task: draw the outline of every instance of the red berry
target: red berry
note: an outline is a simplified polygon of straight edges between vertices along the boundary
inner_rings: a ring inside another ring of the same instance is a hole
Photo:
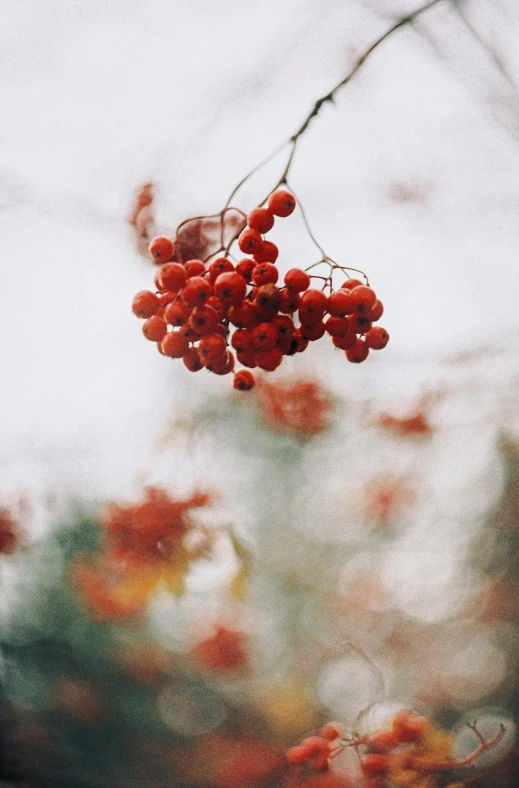
[[[200,260],[189,260],[183,265],[187,273],[187,277],[190,278],[196,276],[200,276],[205,273],[206,269],[204,262]]]
[[[252,280],[255,285],[259,286],[267,284],[275,284],[279,277],[279,272],[277,268],[274,264],[267,262],[262,263],[258,263],[255,267],[252,273]]]
[[[303,292],[309,287],[311,282],[310,277],[303,269],[293,268],[286,273],[284,280],[285,285],[291,290],[295,292]]]
[[[178,327],[184,325],[189,319],[191,311],[182,301],[176,301],[169,304],[165,308],[163,316],[166,322],[173,326],[177,326]]]
[[[368,775],[379,774],[386,771],[389,765],[389,760],[387,755],[376,753],[371,753],[361,757],[361,767],[364,774]]]
[[[236,390],[243,391],[249,391],[254,387],[255,383],[255,379],[253,374],[247,370],[240,370],[234,374],[233,386]]]
[[[216,279],[214,283],[214,294],[225,305],[239,305],[243,300],[246,294],[247,286],[245,280],[239,273],[233,271],[220,274]]]
[[[222,257],[213,261],[209,266],[208,270],[210,278],[213,282],[221,273],[234,271],[234,265],[228,258]]]
[[[165,262],[171,259],[173,256],[175,249],[174,243],[169,238],[162,236],[158,236],[151,240],[149,247],[149,252],[154,259],[160,262]]]
[[[239,352],[245,352],[253,350],[253,337],[251,331],[244,329],[237,329],[233,334],[231,340],[231,344],[234,349]]]
[[[325,331],[325,324],[321,321],[311,326],[301,324],[303,325],[300,326],[301,335],[306,339],[310,341],[315,341],[319,339],[324,335]]]
[[[196,348],[190,347],[185,353],[182,358],[184,364],[189,371],[194,372],[201,370],[203,366]]]
[[[218,360],[208,364],[206,368],[215,374],[223,376],[232,372],[234,368],[235,358],[232,352],[228,350],[226,354],[225,360],[223,364]]]
[[[296,205],[296,201],[292,194],[285,190],[279,190],[270,195],[268,202],[268,208],[270,212],[276,216],[283,217],[288,217],[294,210]]]
[[[251,258],[245,258],[237,263],[235,271],[240,274],[248,284],[251,281],[252,273],[256,265],[255,259]]]
[[[255,354],[253,351],[249,351],[241,352],[237,351],[237,358],[240,363],[245,367],[254,368],[257,366],[256,361]]]
[[[200,335],[212,333],[215,331],[220,321],[219,315],[216,310],[204,303],[202,306],[194,308],[190,315],[189,322],[190,326]]]
[[[361,313],[371,309],[374,305],[376,300],[376,294],[371,288],[364,285],[359,285],[351,290],[351,297],[353,301],[355,311]]]
[[[247,300],[236,306],[230,306],[228,312],[229,321],[238,328],[251,328],[260,322],[255,305],[251,302]]]
[[[329,741],[333,741],[341,737],[342,733],[340,726],[336,723],[328,723],[323,726],[320,732],[321,737]]]
[[[327,310],[330,315],[341,318],[354,312],[355,306],[350,292],[343,289],[334,292],[329,295],[327,301]]]
[[[283,288],[280,292],[279,311],[288,314],[293,314],[298,308],[300,304],[300,298],[299,293],[296,292],[287,288]]]
[[[347,318],[330,316],[327,320],[325,324],[326,331],[333,337],[345,337],[349,333],[353,333],[349,322]]]
[[[364,284],[363,282],[357,279],[353,279],[351,278],[342,283],[341,288],[342,289],[350,290],[357,286],[363,286]]]
[[[260,233],[256,230],[247,227],[240,235],[238,239],[238,246],[243,253],[252,254],[259,251],[264,243]]]
[[[275,284],[270,283],[259,286],[257,290],[254,302],[256,306],[257,312],[262,321],[267,321],[272,320],[277,314],[280,301],[280,292]]]
[[[198,276],[196,276],[189,279],[183,289],[181,295],[182,299],[187,306],[191,308],[203,304],[212,294],[212,288],[208,279]]]
[[[339,348],[343,350],[349,350],[353,348],[356,344],[358,339],[356,333],[351,329],[350,332],[345,334],[343,337],[332,336],[332,340],[334,345]]]
[[[346,350],[345,353],[348,360],[353,363],[362,363],[368,356],[369,352],[369,348],[367,344],[361,339],[357,339],[355,345],[351,348]]]
[[[303,293],[301,297],[298,313],[301,323],[307,326],[311,326],[321,322],[326,310],[327,298],[323,292],[314,289],[310,289]]]
[[[178,263],[166,263],[159,268],[155,277],[156,283],[160,285],[159,289],[162,291],[178,291],[185,285],[187,278],[186,268]]]
[[[264,234],[270,231],[274,225],[274,216],[267,208],[259,207],[252,210],[247,217],[247,223],[250,228],[258,231],[259,233]]]
[[[275,347],[277,337],[276,327],[271,323],[263,322],[252,329],[252,340],[254,351],[265,350],[269,350]]]
[[[225,339],[219,334],[214,333],[203,336],[200,340],[198,347],[198,353],[205,366],[215,359],[222,356],[226,358],[227,345]]]
[[[257,365],[262,369],[266,371],[274,371],[282,362],[283,358],[283,354],[279,348],[274,347],[268,350],[259,350],[255,355]]]
[[[256,262],[269,262],[274,263],[277,259],[279,254],[279,250],[277,246],[273,243],[269,241],[264,240],[260,251],[254,253],[254,258]]]
[[[160,306],[160,300],[153,292],[144,290],[137,293],[134,297],[132,303],[132,310],[134,314],[140,318],[149,318],[155,315]]]
[[[383,349],[387,344],[389,340],[389,335],[385,329],[379,326],[376,326],[369,329],[366,333],[364,338],[367,346],[372,349],[377,350]]]
[[[368,317],[361,313],[355,313],[349,317],[349,321],[352,328],[357,334],[364,334],[372,328],[372,324]]]
[[[167,332],[167,326],[165,322],[162,318],[155,315],[147,319],[144,323],[142,327],[143,334],[149,341],[160,342]]]
[[[384,311],[383,305],[381,301],[377,299],[374,304],[371,308],[366,315],[373,322],[378,321],[382,315]]]
[[[166,334],[162,340],[161,345],[161,350],[164,355],[175,358],[182,358],[189,348],[189,340],[179,332],[172,331]]]

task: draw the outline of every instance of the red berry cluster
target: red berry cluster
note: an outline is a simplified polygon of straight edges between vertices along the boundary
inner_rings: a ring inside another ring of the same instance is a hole
[[[278,190],[270,196],[267,207],[254,208],[247,217],[247,225],[236,238],[240,251],[248,255],[235,264],[226,255],[209,262],[188,259],[185,263],[173,262],[175,243],[165,236],[153,239],[149,248],[150,254],[161,265],[155,276],[156,292],[142,291],[135,296],[132,307],[135,314],[144,319],[143,332],[146,338],[157,343],[159,351],[166,356],[182,359],[188,370],[195,372],[204,368],[218,375],[225,375],[234,371],[236,360],[245,368],[234,373],[234,389],[249,391],[254,385],[253,367],[273,372],[282,362],[282,357],[304,351],[310,343],[328,333],[337,347],[344,350],[349,361],[358,363],[365,360],[370,350],[384,348],[389,338],[385,330],[372,324],[382,316],[383,307],[373,290],[358,280],[348,279],[339,290],[326,295],[324,291],[311,288],[311,276],[300,268],[292,268],[285,274],[283,286],[278,286],[279,271],[275,264],[279,248],[263,236],[272,229],[276,217],[287,217],[295,210],[296,200],[287,190]]]
[[[337,751],[337,742],[341,736],[341,730],[339,726],[334,723],[327,723],[321,730],[319,735],[308,736],[302,740],[300,744],[293,747],[288,750],[286,755],[288,763],[292,765],[300,765],[305,764],[317,771],[327,771],[329,767],[329,759],[333,757]],[[339,750],[343,748],[340,744]]]

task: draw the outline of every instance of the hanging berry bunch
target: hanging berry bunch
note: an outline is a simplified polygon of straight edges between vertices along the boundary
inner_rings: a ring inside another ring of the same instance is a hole
[[[143,332],[148,340],[155,342],[163,355],[181,359],[189,371],[205,369],[218,375],[234,374],[234,389],[248,391],[256,383],[251,369],[258,368],[268,372],[277,369],[285,357],[304,351],[309,344],[328,334],[335,347],[343,351],[348,362],[359,363],[365,361],[371,350],[383,350],[389,339],[388,332],[376,323],[383,314],[383,306],[364,273],[352,267],[339,265],[326,254],[311,232],[303,207],[299,204],[303,221],[311,240],[321,253],[321,258],[304,269],[291,268],[279,284],[278,247],[265,237],[277,219],[290,216],[296,207],[296,198],[288,183],[288,177],[300,139],[325,104],[334,102],[337,92],[348,83],[375,49],[392,34],[441,1],[430,0],[426,4],[396,22],[366,49],[349,72],[326,94],[318,99],[296,132],[238,183],[220,213],[186,220],[179,225],[173,240],[163,235],[152,239],[148,250],[159,267],[155,277],[155,289],[138,292],[133,301],[133,313],[144,319]],[[254,174],[278,155],[288,145],[289,152],[285,167],[271,194],[247,215],[231,205],[234,196]],[[245,257],[237,261],[232,251],[235,242]],[[351,271],[361,274],[364,281],[350,277]],[[342,281],[337,288],[334,279],[340,272]],[[235,371],[236,362],[244,368]]]
[[[278,189],[269,196],[267,207],[257,207],[248,214],[245,227],[231,239],[230,243],[216,252],[224,254],[213,259],[172,262],[177,242],[165,237],[153,238],[149,248],[151,256],[161,264],[155,275],[155,291],[140,291],[134,298],[132,307],[135,314],[144,319],[143,334],[149,340],[155,342],[163,355],[181,359],[188,370],[194,372],[205,369],[218,375],[234,374],[234,388],[248,391],[255,383],[250,369],[259,368],[268,372],[277,369],[285,357],[304,351],[310,343],[328,334],[334,345],[344,351],[349,362],[360,363],[366,359],[370,350],[383,349],[390,338],[385,329],[373,325],[382,315],[383,307],[372,288],[358,279],[346,278],[336,291],[333,285],[333,273],[340,270],[347,277],[347,269],[325,256],[307,270],[292,268],[285,274],[283,284],[279,283],[280,272],[276,264],[279,248],[264,237],[273,227],[276,219],[291,216],[297,202],[290,190]],[[230,250],[235,240],[240,251],[247,256],[236,262],[231,259]],[[327,266],[326,276],[310,272],[316,266]],[[235,372],[236,361],[246,368]]]

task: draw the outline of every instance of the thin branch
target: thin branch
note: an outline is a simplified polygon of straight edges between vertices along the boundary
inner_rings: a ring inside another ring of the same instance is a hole
[[[474,723],[469,725],[481,742],[481,743],[476,749],[463,758],[457,760],[443,761],[435,761],[421,765],[423,769],[430,771],[451,770],[471,765],[476,760],[485,752],[498,744],[502,739],[505,733],[505,727],[502,723],[499,728],[489,739],[485,740]]]
[[[323,105],[329,102],[333,103],[336,93],[349,82],[373,52],[389,37],[397,30],[409,24],[415,19],[443,0],[430,0],[429,2],[402,18],[385,31],[382,35],[371,44],[357,60],[352,68],[341,81],[334,86],[331,91],[317,100],[312,109],[296,132],[242,178],[232,191],[225,205],[226,208],[240,189],[250,178],[279,154],[287,145],[291,145],[290,153],[284,169],[273,190],[286,183],[287,178],[294,158],[299,138],[304,134],[312,120],[318,115]],[[267,198],[258,204],[264,205]]]
[[[328,102],[333,102],[336,94],[341,88],[349,82],[376,48],[398,29],[408,24],[442,0],[431,0],[427,4],[419,8],[402,18],[382,34],[376,41],[371,44],[357,60],[355,64],[348,74],[327,94],[317,100],[313,108],[294,135],[289,140],[295,143],[298,139],[306,130],[312,119],[317,116],[323,105]]]

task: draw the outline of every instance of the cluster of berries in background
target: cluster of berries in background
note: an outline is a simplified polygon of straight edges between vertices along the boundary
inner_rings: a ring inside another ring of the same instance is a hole
[[[287,750],[286,757],[291,767],[306,772],[327,772],[333,759],[347,747],[354,747],[358,756],[362,781],[354,783],[361,788],[406,788],[411,785],[423,788],[435,788],[439,784],[433,775],[449,774],[460,768],[471,765],[486,751],[496,746],[504,735],[504,726],[500,726],[489,739],[485,739],[478,729],[476,723],[470,725],[479,744],[470,754],[459,760],[453,759],[452,752],[454,737],[452,733],[435,726],[430,718],[403,709],[391,719],[388,726],[361,736],[345,737],[338,723],[326,723],[318,735],[305,736],[301,743]],[[445,782],[442,778],[441,784],[451,788],[462,786],[461,782]]]
[[[343,351],[348,361],[358,364],[366,359],[370,351],[384,348],[390,337],[383,327],[373,325],[382,316],[383,306],[373,289],[357,279],[347,278],[337,291],[333,289],[331,277],[314,276],[299,268],[288,269],[282,284],[278,284],[280,273],[277,265],[278,247],[264,236],[274,227],[275,217],[288,217],[294,210],[297,202],[291,193],[282,189],[271,194],[266,207],[255,208],[248,214],[246,226],[241,223],[227,246],[217,251],[224,254],[215,258],[183,260],[175,255],[179,236],[173,241],[164,236],[154,237],[149,246],[149,253],[159,265],[154,278],[155,290],[141,291],[134,296],[132,307],[134,314],[143,319],[143,335],[156,344],[160,353],[168,357],[181,359],[188,370],[194,372],[205,369],[217,375],[234,374],[234,389],[245,391],[254,387],[255,379],[251,369],[258,368],[268,372],[278,369],[285,357],[302,352],[313,342],[328,334],[335,346]],[[234,263],[229,253],[234,240],[245,257]],[[325,283],[320,289],[312,286],[312,278]],[[344,269],[329,262],[330,270]],[[235,371],[237,361],[243,368]]]

